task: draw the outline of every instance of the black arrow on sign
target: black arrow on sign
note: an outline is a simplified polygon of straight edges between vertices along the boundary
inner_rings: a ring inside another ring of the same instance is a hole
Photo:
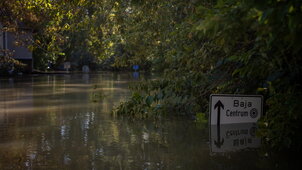
[[[220,100],[218,100],[218,101],[214,106],[214,111],[217,107],[218,112],[217,110],[217,126],[220,126],[220,114],[221,108],[224,109],[224,106]]]
[[[219,148],[223,145],[224,141],[223,137],[221,141],[220,137],[221,139],[220,132],[220,114],[221,108],[224,109],[224,106],[220,100],[218,100],[218,101],[214,106],[214,111],[217,107],[217,140],[219,141],[214,141],[215,145]]]

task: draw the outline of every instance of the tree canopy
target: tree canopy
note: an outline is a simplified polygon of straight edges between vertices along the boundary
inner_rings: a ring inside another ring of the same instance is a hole
[[[34,34],[34,39],[32,43],[28,48],[34,52],[36,68],[41,69],[45,68],[46,64],[50,61],[57,65],[63,62],[63,61],[72,60],[79,64],[83,64],[92,65],[100,62],[109,56],[113,54],[113,46],[114,40],[113,36],[115,27],[112,24],[112,17],[114,14],[114,8],[116,4],[105,0],[101,1],[75,0],[71,1],[65,0],[30,0],[26,1],[18,0],[5,0],[1,2],[1,8],[7,14],[1,17],[1,22],[6,26],[6,30],[14,33],[21,32],[20,27],[26,27],[32,30]]]

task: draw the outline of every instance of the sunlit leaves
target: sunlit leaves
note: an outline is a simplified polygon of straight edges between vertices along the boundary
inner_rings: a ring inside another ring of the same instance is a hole
[[[50,0],[30,0],[26,1],[14,0],[5,0],[4,5],[12,15],[4,21],[10,30],[18,31],[18,24],[14,24],[21,21],[28,28],[34,31],[35,42],[40,42],[32,44],[34,50],[35,64],[44,65],[47,63],[39,63],[49,60],[53,60],[52,62],[59,64],[63,61],[73,59],[77,60],[80,58],[95,58],[90,61],[97,62],[101,59],[111,57],[114,53],[115,45],[119,31],[119,23],[114,23],[115,19],[116,11],[115,7],[119,6],[118,2],[104,0],[100,1],[77,0],[73,1],[59,0],[54,1]],[[60,55],[63,51],[65,55]],[[41,57],[45,58],[40,60]]]

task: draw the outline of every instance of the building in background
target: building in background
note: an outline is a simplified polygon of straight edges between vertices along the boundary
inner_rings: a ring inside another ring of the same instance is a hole
[[[32,53],[28,48],[32,43],[33,39],[32,30],[28,28],[27,28],[20,23],[18,25],[18,31],[14,32],[6,31],[5,26],[0,23],[0,56],[4,56],[7,55],[27,65],[26,71],[30,73],[33,69],[33,57]],[[0,9],[1,16],[6,15],[5,11],[4,11]]]
[[[3,31],[3,27],[1,23],[0,24],[0,56],[6,55],[4,53],[5,48],[6,50],[7,48],[7,43],[6,36],[7,38],[6,32]]]

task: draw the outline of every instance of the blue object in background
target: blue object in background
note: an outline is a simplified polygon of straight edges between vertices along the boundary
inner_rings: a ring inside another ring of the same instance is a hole
[[[139,68],[139,65],[133,65],[132,69],[133,68],[136,72]]]
[[[139,79],[139,72],[133,72],[133,78],[135,79]]]

